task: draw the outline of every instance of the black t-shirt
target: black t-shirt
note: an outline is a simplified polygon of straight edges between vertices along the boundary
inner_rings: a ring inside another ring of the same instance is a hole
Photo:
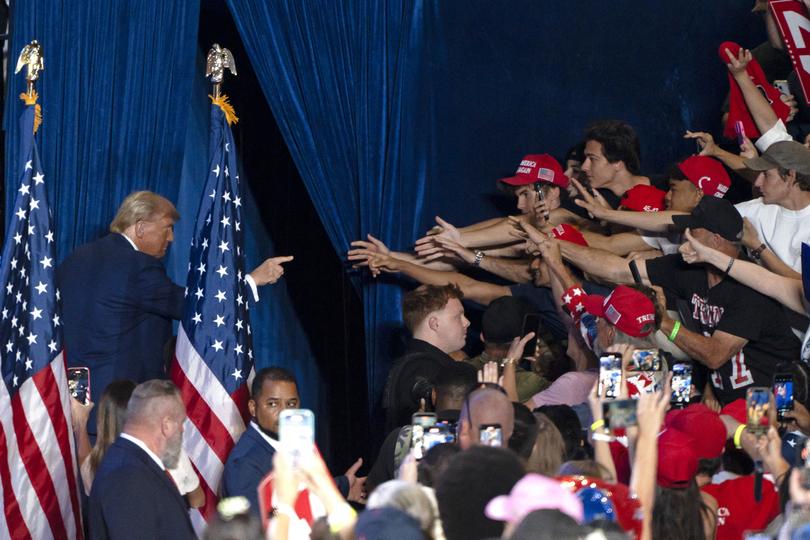
[[[791,330],[783,307],[773,300],[728,277],[709,289],[707,273],[704,268],[685,264],[678,253],[646,261],[647,274],[651,283],[661,286],[673,295],[685,299],[691,307],[694,326],[705,336],[711,336],[716,329],[748,340],[742,351],[710,374],[718,401],[725,404],[745,396],[746,389],[751,386],[771,386],[776,365],[781,362],[792,362],[798,359],[800,343]]]

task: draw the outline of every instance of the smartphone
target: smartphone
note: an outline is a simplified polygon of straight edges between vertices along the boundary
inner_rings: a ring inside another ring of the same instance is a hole
[[[736,131],[738,145],[743,146],[745,137],[745,132],[744,127],[742,121],[737,120],[739,121],[735,121],[735,133]]]
[[[637,424],[636,407],[637,401],[632,399],[619,400],[603,402],[603,418],[605,423],[605,427],[610,430],[632,426]]]
[[[628,365],[626,379],[630,397],[638,398],[642,394],[653,393],[660,390],[662,386],[663,377],[662,370],[662,363],[658,349],[640,349],[633,352],[631,361]]]
[[[455,427],[446,422],[437,422],[434,426],[427,428],[423,436],[423,455],[435,445],[447,443],[454,443],[456,439],[455,434]]]
[[[599,395],[606,399],[617,399],[619,395],[622,375],[622,359],[621,355],[613,354],[606,354],[600,358],[599,384],[598,391]]]
[[[530,332],[534,332],[535,336],[524,346],[523,357],[532,357],[536,354],[537,338],[537,334],[539,333],[540,323],[540,316],[536,313],[529,313],[524,316],[521,337],[526,335]]]
[[[479,427],[479,440],[481,444],[486,446],[503,447],[503,436],[502,429],[500,424],[481,424]]]
[[[747,429],[753,434],[758,435],[765,434],[769,425],[768,410],[770,406],[770,389],[762,387],[754,387],[748,389],[746,393],[747,423],[746,421]]]
[[[692,382],[692,368],[691,364],[681,363],[673,364],[672,373],[671,388],[672,392],[671,397],[671,403],[674,408],[682,408],[688,405],[690,401],[691,388]]]
[[[629,261],[629,266],[634,282],[638,285],[643,285],[643,281],[641,277],[638,269],[636,259]]]
[[[279,440],[282,447],[288,452],[292,459],[293,466],[298,466],[301,462],[314,454],[315,444],[314,438],[315,434],[314,415],[309,409],[288,409],[281,412],[279,416]]]
[[[436,424],[436,417],[435,413],[429,412],[417,412],[412,415],[411,432],[411,447],[417,460],[422,459],[427,449],[425,446],[425,435],[428,429]]]
[[[89,368],[85,367],[73,367],[67,369],[68,387],[71,397],[85,405],[90,401],[90,389]]]
[[[781,94],[786,95],[790,95],[790,90],[789,85],[787,80],[773,80],[773,86],[778,89]]]
[[[546,202],[546,197],[544,192],[542,188],[542,184],[539,182],[535,182],[534,186],[535,188],[535,192],[537,193],[538,199],[544,203]],[[550,212],[547,206],[544,212],[544,218],[548,219]]]
[[[794,406],[793,385],[794,382],[792,374],[786,373],[780,373],[774,375],[773,391],[777,416],[777,421],[782,422],[785,420],[784,413],[788,411],[792,411]]]

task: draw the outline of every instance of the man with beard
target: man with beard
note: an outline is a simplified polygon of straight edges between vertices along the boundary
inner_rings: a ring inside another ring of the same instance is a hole
[[[165,380],[151,380],[140,384],[134,390],[127,407],[126,421],[119,437],[110,447],[97,470],[89,500],[89,523],[90,537],[96,539],[131,539],[142,538],[165,539],[194,539],[196,536],[188,515],[187,505],[167,471],[177,465],[182,446],[183,425],[186,415],[180,392],[172,382]]]
[[[251,397],[248,403],[251,420],[247,428],[229,455],[224,468],[221,487],[222,497],[245,496],[251,502],[251,511],[258,515],[259,511],[257,490],[260,482],[273,468],[273,457],[279,449],[279,417],[283,410],[300,408],[300,401],[295,376],[285,369],[278,367],[268,367],[259,371],[254,378],[251,388]],[[334,478],[339,490],[351,500],[360,501],[363,497],[365,478],[356,478],[356,472],[362,464],[362,459],[358,459],[342,476]]]

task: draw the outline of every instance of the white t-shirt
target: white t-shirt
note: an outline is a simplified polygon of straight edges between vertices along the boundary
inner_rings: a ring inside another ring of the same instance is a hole
[[[640,231],[643,240],[649,245],[655,249],[659,250],[665,255],[669,255],[677,253],[682,242],[682,237],[681,233],[658,233],[647,231]]]
[[[810,326],[805,334],[802,345],[800,359],[806,364],[810,364]]]
[[[797,272],[801,272],[801,247],[803,242],[810,242],[810,205],[800,210],[793,211],[775,204],[765,204],[760,198],[735,205],[740,214],[754,225],[761,241],[776,254],[778,258]]]

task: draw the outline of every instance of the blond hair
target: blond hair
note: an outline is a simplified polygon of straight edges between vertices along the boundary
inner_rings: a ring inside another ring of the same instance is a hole
[[[123,233],[125,230],[139,221],[148,221],[157,214],[162,213],[168,215],[172,220],[177,221],[180,216],[173,204],[168,200],[161,196],[149,191],[138,191],[132,193],[126,197],[119,208],[117,213],[110,225],[110,232]]]

